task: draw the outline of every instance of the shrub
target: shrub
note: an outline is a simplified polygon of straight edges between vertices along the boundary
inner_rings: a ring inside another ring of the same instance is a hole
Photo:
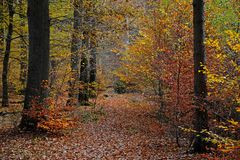
[[[117,83],[116,81],[114,85],[113,88],[114,86],[114,91],[119,94],[121,94],[126,93],[127,88],[126,90],[127,87],[125,82],[121,81],[117,81]]]
[[[65,129],[69,129],[74,127],[75,123],[76,120],[72,117],[70,115],[71,111],[73,111],[73,107],[67,106],[63,106],[55,105],[53,99],[49,98],[50,99],[45,99],[44,102],[40,102],[36,100],[32,101],[32,107],[23,114],[25,114],[29,117],[36,120],[37,124],[37,129],[38,129],[49,132],[55,133]]]

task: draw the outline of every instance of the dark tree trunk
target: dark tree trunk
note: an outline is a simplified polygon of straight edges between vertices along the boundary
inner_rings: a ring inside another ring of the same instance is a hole
[[[49,42],[50,44],[49,35],[49,0],[28,0],[28,14],[29,36],[29,61],[26,92],[25,94],[24,109],[27,110],[31,108],[31,101],[37,98],[41,102],[48,94],[47,86],[49,73]],[[36,129],[37,124],[35,119],[30,118],[26,115],[23,115],[21,123],[20,128],[28,130],[32,130]]]
[[[203,73],[204,67],[206,64],[206,54],[204,42],[205,36],[205,29],[204,25],[205,21],[204,12],[204,7],[205,3],[204,0],[193,0],[193,6],[194,10],[193,14],[194,36],[194,83],[195,105],[196,108],[195,111],[194,127],[197,132],[198,135],[195,135],[192,146],[193,148],[193,152],[198,153],[202,153],[207,151],[207,147],[208,145],[204,138],[206,138],[206,134],[202,133],[201,132],[201,131],[209,129],[208,124],[208,115],[206,105],[204,102],[207,96],[206,76],[207,75]]]
[[[90,83],[96,82],[97,66],[96,67],[97,63],[97,42],[96,29],[95,31],[96,25],[96,17],[92,17],[91,16],[90,21],[91,29],[92,27],[90,34],[91,32],[90,39],[90,56],[89,63],[90,63],[89,80]],[[91,9],[92,12],[94,12],[93,6]]]
[[[70,87],[69,92],[69,103],[73,105],[74,105],[73,102],[78,99],[77,84],[80,75],[79,74],[79,70],[80,66],[79,65],[80,53],[80,49],[82,45],[82,41],[80,36],[82,24],[82,0],[75,0],[74,3],[74,20],[72,37],[71,52],[71,70],[72,74],[71,75],[71,79],[69,82]]]
[[[80,71],[80,81],[79,98],[78,96],[79,103],[84,105],[88,103],[89,99],[89,67],[88,58],[89,42],[89,34],[85,32],[84,33],[84,38],[82,44],[83,42],[83,47],[86,51],[83,52],[81,56]]]
[[[8,31],[6,41],[6,47],[3,62],[2,82],[2,93],[3,91],[2,100],[2,105],[3,107],[7,107],[9,105],[8,88],[8,74],[9,60],[11,49],[12,36],[13,30],[13,19],[14,13],[13,4],[13,0],[9,0],[7,4],[8,4],[8,10],[9,18]]]
[[[89,75],[90,74],[89,78],[89,82],[91,83],[96,82],[96,78],[97,68],[96,69],[97,65],[96,67],[97,57],[96,42],[95,42],[96,40],[92,38],[96,38],[94,37],[92,37],[91,42],[91,47],[90,62],[90,71]]]

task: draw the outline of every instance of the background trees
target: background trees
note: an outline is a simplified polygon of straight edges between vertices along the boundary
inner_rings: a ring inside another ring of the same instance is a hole
[[[182,130],[189,132],[204,134],[219,142],[214,137],[213,133],[207,131],[208,127],[207,116],[211,125],[214,122],[215,126],[209,125],[211,131],[219,133],[218,126],[214,121],[220,118],[221,123],[226,120],[224,117],[232,118],[236,120],[239,115],[236,111],[236,107],[240,104],[235,100],[239,95],[232,95],[228,93],[236,93],[239,86],[235,81],[239,73],[237,64],[239,60],[235,54],[240,52],[236,50],[236,44],[238,42],[233,23],[225,21],[228,25],[219,25],[215,28],[216,23],[224,17],[218,17],[213,16],[215,11],[211,8],[218,5],[227,15],[231,17],[230,21],[235,22],[235,18],[229,15],[235,15],[235,9],[229,6],[229,11],[225,8],[223,3],[210,1],[206,2],[206,39],[204,40],[204,32],[203,23],[203,19],[196,21],[196,17],[194,18],[197,29],[194,34],[202,34],[194,41],[200,46],[195,46],[195,76],[195,83],[193,80],[193,61],[192,57],[193,53],[193,36],[192,16],[192,7],[190,1],[176,1],[169,3],[167,1],[161,2],[149,3],[145,6],[147,15],[138,19],[138,25],[142,23],[135,42],[129,45],[126,51],[122,53],[121,67],[117,70],[116,74],[124,81],[129,84],[129,88],[140,89],[142,92],[150,94],[151,99],[154,99],[161,107],[159,115],[160,120],[172,125],[171,130],[175,130],[174,135],[178,136],[182,135]],[[194,140],[195,152],[203,151],[208,140],[204,139],[199,141]],[[192,103],[195,96],[200,96],[202,100],[199,104],[201,109],[197,108],[198,112],[195,116],[193,115],[195,107]],[[228,45],[223,37],[229,37],[225,34],[231,34],[233,39],[228,41],[235,49],[226,49]],[[195,130],[188,130],[192,127],[191,119],[195,120]],[[219,98],[226,94],[232,103],[227,103],[226,98]],[[193,84],[195,84],[196,93],[192,92]],[[205,51],[204,44],[206,44],[207,55],[204,55]],[[228,76],[230,79],[226,78],[227,72],[232,74]],[[207,95],[206,85],[209,89],[208,96]],[[230,70],[222,66],[229,66]],[[204,80],[208,76],[208,83]],[[208,56],[207,63],[204,60]],[[207,113],[207,107],[209,110],[209,116]],[[160,93],[161,97],[156,95]],[[228,58],[228,62],[224,61]],[[200,49],[196,47],[203,47]]]

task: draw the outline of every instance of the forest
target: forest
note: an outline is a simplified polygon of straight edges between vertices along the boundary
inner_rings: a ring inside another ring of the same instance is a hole
[[[85,160],[214,160],[240,160],[240,0],[235,0],[0,0],[0,137],[0,160],[63,160],[68,159]]]

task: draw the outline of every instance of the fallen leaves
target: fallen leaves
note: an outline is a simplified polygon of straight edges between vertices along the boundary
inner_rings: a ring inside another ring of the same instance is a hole
[[[105,160],[122,159],[133,159],[172,160],[177,159],[175,160],[185,159],[183,160],[198,158],[191,155],[183,154],[183,150],[179,149],[173,141],[173,139],[165,133],[162,126],[153,116],[148,116],[157,111],[158,108],[149,103],[139,94],[132,94],[116,95],[114,94],[108,97],[101,96],[97,106],[102,107],[103,112],[106,112],[98,121],[80,122],[75,130],[70,130],[65,134],[61,136],[53,135],[35,135],[30,133],[10,132],[0,133],[0,159],[4,160],[15,159],[30,159],[35,160],[39,159],[43,160],[48,159],[54,160],[61,159],[101,159]],[[89,108],[86,108],[90,114]],[[97,108],[94,109],[96,112]]]

